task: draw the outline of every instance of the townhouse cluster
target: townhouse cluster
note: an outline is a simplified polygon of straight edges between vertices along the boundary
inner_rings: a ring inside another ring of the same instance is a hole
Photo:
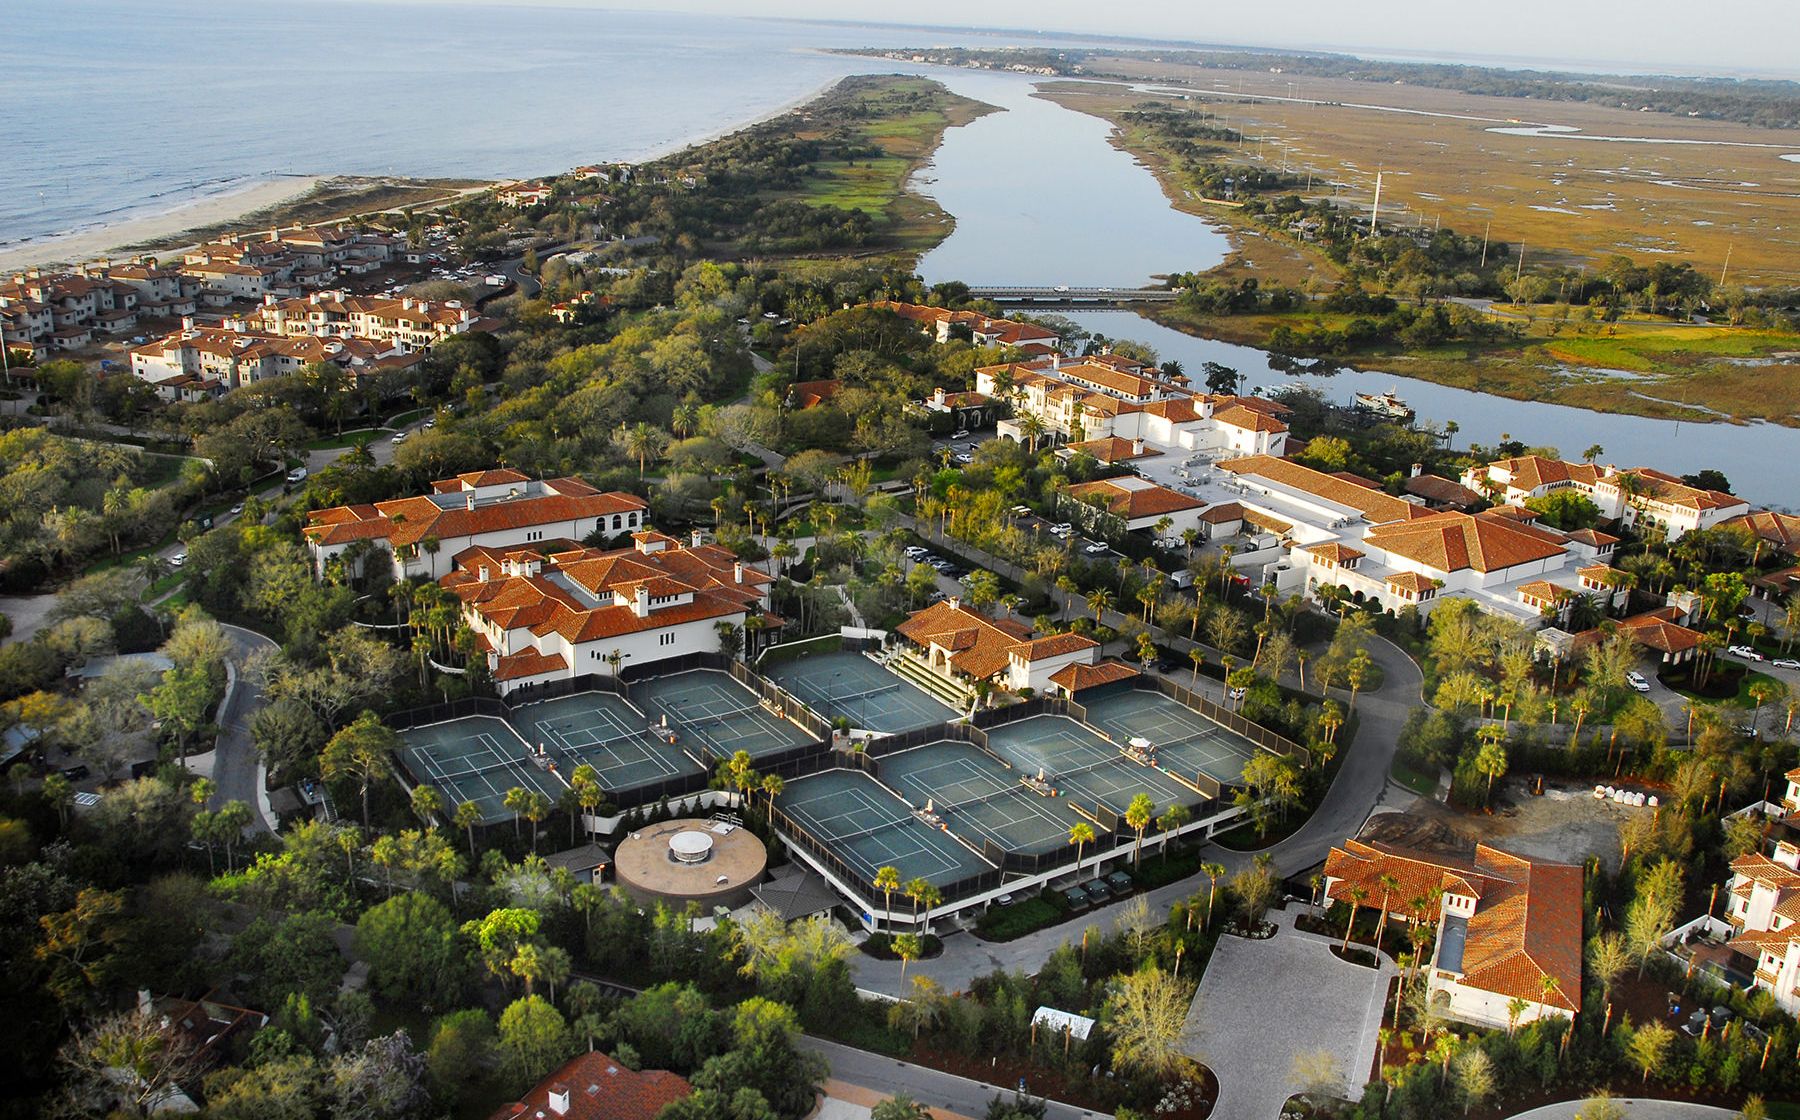
[[[142,321],[195,315],[202,310],[226,308],[241,301],[297,297],[329,286],[342,278],[373,272],[406,252],[404,240],[382,233],[327,226],[233,236],[186,250],[179,263],[166,263],[152,257],[88,262],[72,272],[51,274],[35,268],[0,283],[0,326],[7,344],[16,349],[30,348],[38,360],[88,346],[100,338],[132,333]]]
[[[131,372],[154,385],[164,399],[189,401],[210,397],[274,376],[290,374],[314,363],[333,362],[355,381],[409,369],[436,340],[493,326],[472,307],[457,299],[437,302],[406,296],[355,295],[341,290],[327,290],[285,300],[269,294],[249,312],[224,318],[217,327],[198,327],[191,317],[184,317],[181,329],[130,350]]]
[[[723,627],[774,634],[782,621],[768,611],[774,578],[696,535],[685,541],[648,529],[644,500],[626,492],[603,492],[576,478],[535,479],[514,469],[492,469],[436,481],[428,494],[364,505],[335,507],[312,512],[302,533],[319,574],[332,565],[390,564],[396,578],[431,578],[456,598],[502,695],[554,681],[721,650]],[[599,548],[582,541],[628,539],[629,547]]]

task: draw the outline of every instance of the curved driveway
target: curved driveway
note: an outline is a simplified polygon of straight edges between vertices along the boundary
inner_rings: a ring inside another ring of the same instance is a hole
[[[272,651],[278,647],[274,641],[254,631],[228,624],[221,624],[232,643],[236,683],[217,720],[221,730],[214,753],[212,775],[216,790],[209,804],[214,809],[231,800],[242,801],[252,809],[251,833],[270,831],[270,824],[263,812],[267,804],[264,766],[250,734],[250,723],[265,702],[260,689],[241,669],[249,655],[260,650]]]

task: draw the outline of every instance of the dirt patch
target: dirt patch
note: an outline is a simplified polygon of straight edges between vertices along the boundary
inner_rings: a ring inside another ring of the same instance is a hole
[[[1527,857],[1577,864],[1597,855],[1608,869],[1619,866],[1621,855],[1619,828],[1630,815],[1655,812],[1651,808],[1630,807],[1592,797],[1592,784],[1546,783],[1542,796],[1532,796],[1524,779],[1503,781],[1497,788],[1493,813],[1463,812],[1423,798],[1403,813],[1383,814],[1368,822],[1362,837],[1448,854],[1467,854],[1479,840]]]

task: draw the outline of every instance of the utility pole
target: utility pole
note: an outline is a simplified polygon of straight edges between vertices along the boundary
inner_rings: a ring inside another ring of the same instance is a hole
[[[1725,285],[1732,251],[1734,247],[1734,243],[1728,243],[1728,247],[1721,273],[1719,283],[1720,288]]]
[[[1521,241],[1515,279],[1515,287],[1522,282],[1522,269],[1525,253],[1525,243]],[[1515,300],[1517,297],[1517,293],[1515,293]]]
[[[1370,229],[1370,237],[1376,236],[1382,185],[1382,172],[1378,170],[1375,188]]]
[[[1484,232],[1481,255],[1481,268],[1485,269],[1492,221],[1490,217],[1487,222]]]

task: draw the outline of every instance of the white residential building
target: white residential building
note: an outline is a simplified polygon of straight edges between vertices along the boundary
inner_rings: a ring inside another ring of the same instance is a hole
[[[1100,647],[1094,640],[1072,632],[1033,638],[1029,627],[1010,619],[996,620],[951,598],[914,613],[895,630],[917,650],[917,659],[929,671],[965,690],[977,682],[987,682],[1016,692],[1028,687],[1042,694],[1055,674],[1071,665],[1093,665],[1098,659]]]
[[[1577,491],[1593,501],[1603,519],[1628,527],[1647,526],[1659,530],[1672,540],[1697,529],[1708,529],[1751,512],[1747,501],[1730,494],[1690,485],[1675,476],[1647,467],[1624,469],[1531,456],[1520,456],[1469,469],[1464,476],[1463,485],[1512,505],[1565,489]]]
[[[658,532],[633,533],[634,547],[608,551],[591,548],[472,546],[455,555],[455,569],[438,582],[462,601],[463,618],[483,642],[497,686],[503,695],[546,682],[722,650],[722,624],[740,628],[752,615],[775,627],[781,621],[767,613],[772,576],[740,563],[731,551],[695,540],[686,544]]]
[[[303,532],[318,572],[362,541],[390,559],[397,579],[421,576],[435,580],[449,573],[465,550],[476,548],[505,550],[557,541],[578,543],[591,535],[613,536],[642,530],[647,503],[630,493],[600,491],[576,478],[536,480],[514,469],[491,469],[434,482],[430,494],[363,505],[335,507],[311,512]]]

